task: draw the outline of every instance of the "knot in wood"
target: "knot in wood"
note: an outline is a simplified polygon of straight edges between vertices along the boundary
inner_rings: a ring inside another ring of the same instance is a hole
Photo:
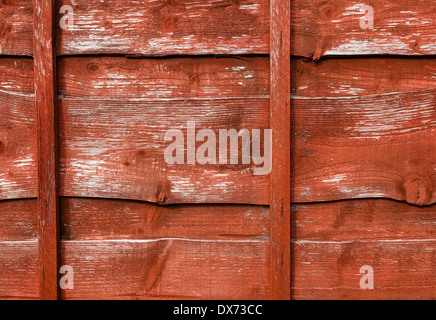
[[[429,204],[429,197],[432,193],[432,186],[431,182],[427,176],[419,174],[415,174],[410,178],[404,184],[406,195],[406,201],[410,204],[414,205],[423,206]]]

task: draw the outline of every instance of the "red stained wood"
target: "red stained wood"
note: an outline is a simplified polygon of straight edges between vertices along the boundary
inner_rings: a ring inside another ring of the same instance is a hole
[[[305,74],[293,89],[292,114],[292,144],[296,151],[293,159],[291,179],[294,189],[292,201],[297,202],[323,201],[356,198],[381,197],[405,201],[412,204],[422,205],[433,204],[436,200],[435,170],[436,148],[435,123],[436,116],[434,106],[435,93],[430,80],[434,73],[434,62],[430,60],[410,61],[414,71],[403,77],[409,68],[406,60],[394,65],[392,61],[359,60],[353,67],[351,61],[331,61],[319,64],[314,64],[299,62],[295,64],[300,72]],[[383,71],[377,72],[382,65],[388,66]],[[366,75],[373,73],[372,79]],[[319,78],[321,85],[315,84]],[[390,88],[389,83],[396,84]],[[330,75],[324,79],[325,73]]]
[[[53,18],[54,2],[50,0],[34,0],[34,53],[36,106],[38,114],[37,118],[38,142],[38,202],[39,224],[39,264],[40,298],[46,300],[58,299],[58,285],[57,281],[58,267],[58,226],[57,165],[57,148],[56,87],[56,59],[53,46]]]
[[[432,58],[371,57],[373,58],[333,58],[311,63],[296,58],[291,60],[291,94],[298,97],[337,97],[368,96],[404,92],[418,92],[424,90],[434,89],[434,79],[436,72],[436,61]]]
[[[391,55],[434,55],[436,51],[434,36],[434,31],[436,27],[434,12],[436,8],[436,3],[432,0],[411,1],[407,0],[392,1],[388,0],[373,0],[365,2],[357,2],[353,0],[332,0],[328,1],[314,0],[305,1],[298,0],[292,2],[291,17],[291,30],[292,54],[317,59],[323,56],[337,56],[378,55],[382,54]],[[374,11],[374,29],[362,29],[360,25],[361,18],[365,16],[365,11],[361,9],[363,5],[370,5]]]
[[[231,240],[266,240],[269,236],[269,213],[267,207],[240,205],[192,205],[160,206],[143,202],[99,199],[82,199],[62,198],[61,203],[62,239],[67,240],[147,239],[171,238]]]
[[[24,200],[0,201],[0,241],[25,241],[37,239],[38,234],[37,231],[38,226],[37,207],[37,203],[36,199],[28,199]]]
[[[59,60],[59,91],[62,98],[79,98],[88,97],[94,99],[156,99],[178,99],[182,100],[191,98],[214,99],[221,97],[229,98],[234,97],[247,97],[260,96],[269,97],[269,59],[265,57],[254,58],[228,58],[194,57],[155,59],[128,59],[121,57],[65,57]]]
[[[103,2],[87,1],[72,6],[74,11],[74,27],[69,30],[58,29],[58,53],[63,54],[82,54],[107,53],[151,55],[198,54],[241,54],[268,53],[268,40],[269,0],[245,0],[237,1],[223,0],[213,1],[209,0],[201,1],[186,0],[176,1],[159,0],[159,1],[144,0],[139,3],[132,0],[125,1],[112,0]],[[71,5],[70,1],[58,1],[59,8],[63,5]]]
[[[32,58],[9,58],[1,57],[0,63],[0,199],[15,199],[37,197],[37,173],[36,116],[33,80],[34,76]],[[37,267],[37,229],[38,223],[37,216],[36,199],[27,199],[23,200],[0,201],[0,299],[35,299],[39,298]],[[17,1],[10,1],[6,4],[2,4],[0,8],[0,15],[8,13],[7,18],[0,20],[0,30],[6,29],[0,38],[0,44],[3,54],[18,54],[23,47],[13,47],[15,51],[10,51],[10,42],[16,36],[20,36],[21,24],[17,23],[17,16],[23,12]],[[15,34],[10,33],[11,21],[15,21]]]
[[[297,241],[293,246],[295,257],[294,270],[293,297],[297,299],[436,299],[436,279],[434,272],[436,267],[435,252],[435,239],[418,241],[400,239],[396,241],[372,241],[330,242],[326,240],[320,241]],[[362,290],[360,286],[360,279],[364,275],[359,273],[360,268],[365,265],[373,266],[374,272],[374,290]]]
[[[36,124],[36,119],[34,101],[34,97],[30,94],[12,93],[7,93],[0,91],[0,196],[0,200],[9,199],[16,199],[36,197],[37,171]]]
[[[72,66],[65,60],[61,69],[66,73],[65,82],[61,81],[60,88],[65,98],[59,100],[61,187],[61,196],[113,198],[140,200],[169,204],[178,203],[239,203],[269,205],[269,182],[267,176],[254,176],[252,165],[166,165],[163,153],[170,143],[164,140],[165,132],[171,129],[180,129],[186,134],[187,121],[195,121],[197,130],[212,129],[218,134],[218,129],[267,129],[269,125],[269,108],[267,64],[265,59],[222,59],[207,58],[196,61],[187,59],[184,65],[180,59],[140,61],[115,58],[102,63],[93,58],[82,61],[92,69],[101,70],[92,77],[93,71],[72,68],[78,60],[72,60]],[[79,92],[78,87],[82,81],[95,88],[89,91],[92,99],[84,98],[84,92]],[[134,88],[140,88],[140,82],[148,83],[140,90],[131,90],[128,85],[132,80]],[[168,78],[168,88],[155,87],[154,82],[165,84]],[[139,72],[141,72],[137,85],[133,80]],[[179,95],[179,89],[187,94],[182,99]],[[137,65],[148,67],[135,72]],[[167,69],[174,69],[174,73],[166,73]],[[155,75],[155,69],[164,71]],[[109,68],[113,73],[105,73]]]
[[[334,59],[313,63],[293,60],[291,65],[293,102],[292,143],[296,151],[293,161],[292,185],[294,186],[293,201],[305,202],[374,197],[388,197],[420,205],[432,204],[435,200],[434,184],[436,180],[434,173],[435,145],[434,81],[435,65],[433,59]],[[296,299],[434,299],[436,293],[434,248],[436,224],[433,207],[417,207],[389,200],[359,200],[295,205],[292,211],[294,217],[292,225],[293,248],[292,275],[292,296]],[[375,290],[361,290],[359,269],[364,265],[373,266],[375,274]]]
[[[36,197],[37,171],[36,124],[36,114],[34,105],[33,82],[33,64],[31,59],[15,58],[0,58],[0,175],[0,200],[9,199],[15,199]]]
[[[63,241],[63,263],[74,267],[74,290],[62,291],[62,298],[67,299],[263,299],[268,298],[268,262],[269,214],[268,207],[224,205],[181,205],[164,207],[146,203],[133,201],[94,199],[80,199],[62,198],[61,203],[62,236],[70,241]]]
[[[235,300],[246,299],[266,299],[268,295],[268,242],[248,241],[198,241],[162,239],[150,241],[63,241],[63,263],[74,267],[74,290],[62,290],[62,298],[67,299],[229,299]]]
[[[422,206],[436,203],[435,67],[434,59],[366,58],[325,60],[315,64],[293,59],[289,67],[290,54],[313,58],[341,55],[434,55],[434,1],[422,0],[418,5],[405,0],[369,2],[375,9],[375,30],[362,30],[358,24],[362,14],[359,5],[349,0],[292,2],[275,0],[211,1],[144,1],[139,7],[135,0],[73,3],[66,1],[57,2],[56,13],[63,4],[74,5],[75,23],[73,30],[60,30],[56,16],[58,53],[67,55],[92,54],[120,54],[146,56],[224,54],[271,54],[271,69],[268,57],[131,59],[119,57],[73,57],[60,59],[59,80],[61,195],[75,197],[100,197],[141,200],[165,204],[187,204],[163,207],[143,202],[118,200],[62,198],[63,263],[75,267],[75,290],[62,292],[62,298],[107,299],[288,299],[291,279],[293,299],[436,299],[434,206],[417,207],[389,200],[364,200],[294,205],[293,240],[289,241],[289,203],[366,198],[391,198]],[[32,1],[13,0],[0,3],[0,55],[35,55],[35,76],[31,59],[0,58],[0,200],[39,197],[37,210],[36,200],[0,201],[0,298],[57,298],[58,226],[57,214],[56,79],[51,0],[34,0],[41,10],[35,10],[35,41],[32,49]],[[183,128],[193,119],[199,128],[274,129],[274,164],[271,178],[253,176],[252,166],[166,166],[162,152],[168,144],[163,138],[165,130]],[[375,290],[361,290],[359,269],[363,264],[375,267]],[[248,205],[221,205],[222,203],[271,204],[271,220],[267,208]],[[38,117],[34,113],[35,88]],[[220,205],[196,205],[191,203],[216,203]],[[39,213],[39,229],[36,225],[36,209]],[[291,263],[289,243],[294,247]]]
[[[72,30],[59,30],[59,49],[62,54],[101,53],[113,53],[151,55],[176,54],[237,54],[248,53],[267,54],[269,50],[269,18],[270,14],[269,1],[263,0],[247,0],[235,2],[230,0],[197,2],[189,0],[175,2],[159,1],[151,3],[146,0],[139,10],[130,2],[113,0],[109,2],[90,2],[74,6],[75,26]],[[393,2],[386,0],[366,3],[374,8],[375,16],[375,30],[363,30],[360,26],[360,20],[364,15],[361,4],[348,0],[323,1],[317,0],[305,1],[292,1],[291,19],[292,55],[318,58],[322,56],[387,54],[406,55],[434,55],[436,49],[433,36],[435,25],[433,14],[435,3],[431,0],[422,0],[418,5],[407,0]],[[61,1],[58,6],[71,2]],[[118,12],[127,13],[120,16]]]
[[[32,0],[9,0],[0,2],[0,55],[21,55],[32,56],[32,19],[33,15]]]
[[[354,241],[377,240],[417,240],[436,239],[436,223],[435,206],[418,207],[390,200],[380,199],[367,199],[363,200],[353,200],[325,203],[292,205],[292,215],[293,219],[292,236],[293,240],[334,241]]]
[[[1,272],[0,283],[0,299],[39,299],[38,284],[38,240],[33,240],[31,241],[6,241],[4,242],[0,241],[0,268]]]
[[[290,41],[290,1],[274,0],[271,3],[271,93],[270,102],[271,126],[273,137],[271,182],[270,183],[270,195],[271,199],[270,206],[270,219],[271,223],[270,232],[270,275],[271,299],[290,300],[290,210],[290,160],[291,152],[289,135],[290,131]]]
[[[64,31],[57,24],[59,54],[94,54],[107,53],[151,55],[198,54],[269,54],[270,9],[268,0],[247,0],[235,2],[228,0],[195,2],[191,0],[173,2],[144,0],[138,9],[133,0],[125,1],[116,0],[101,2],[88,1],[74,5],[68,0],[57,2],[57,13],[62,5],[72,5],[75,14],[74,28]],[[310,1],[297,0],[292,2],[291,19],[291,54],[301,56],[319,58],[323,56],[392,54],[399,55],[434,55],[436,51],[433,36],[435,27],[434,12],[435,4],[433,0],[421,0],[418,4],[407,0],[391,1],[370,1],[366,4],[374,7],[375,19],[375,30],[363,30],[360,26],[360,20],[364,15],[360,5],[352,0]],[[28,0],[14,0],[0,6],[1,53],[15,55],[32,55],[32,2]],[[58,24],[62,16],[58,14],[56,20]]]
[[[163,204],[186,203],[242,203],[266,205],[269,201],[267,193],[269,185],[267,176],[253,176],[254,167],[246,165],[206,165],[202,166],[172,165],[165,164],[164,153],[169,144],[164,140],[165,132],[170,129],[179,129],[186,133],[187,121],[195,121],[197,129],[212,129],[218,134],[220,128],[237,129],[263,129],[267,126],[268,116],[268,99],[264,98],[240,99],[169,101],[135,101],[109,100],[105,101],[64,99],[59,102],[60,112],[60,143],[61,187],[60,192],[61,196],[115,198],[150,201]]]
[[[30,96],[34,95],[34,86],[33,82],[34,80],[33,59],[24,57],[0,57],[0,90],[4,93],[15,94],[19,94],[25,96]]]
[[[435,206],[421,208],[389,200],[354,200],[329,203],[295,205],[292,209],[293,215],[293,298],[298,299],[436,299],[436,279],[434,272],[436,265],[435,253],[436,229]],[[375,290],[361,290],[360,285],[360,268],[365,265],[373,266]]]

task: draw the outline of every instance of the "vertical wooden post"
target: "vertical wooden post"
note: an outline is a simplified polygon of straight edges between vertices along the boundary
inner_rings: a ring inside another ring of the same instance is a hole
[[[270,268],[270,285],[271,299],[278,300],[287,300],[291,299],[290,290],[290,173],[291,154],[290,149],[290,9],[290,0],[271,0],[271,79],[270,92],[271,124],[273,137],[272,154],[272,169],[270,186],[271,190],[270,217],[270,238],[271,246],[270,257],[271,261]]]
[[[35,97],[37,112],[38,166],[38,206],[39,228],[39,262],[40,298],[46,300],[53,300],[58,298],[58,264],[59,256],[58,252],[59,232],[58,220],[57,169],[57,129],[56,106],[56,58],[54,50],[54,0],[34,0],[34,38],[33,42],[35,79]]]

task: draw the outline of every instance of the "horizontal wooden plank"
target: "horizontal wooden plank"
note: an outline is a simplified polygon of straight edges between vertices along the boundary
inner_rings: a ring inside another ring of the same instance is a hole
[[[181,54],[243,54],[250,53],[269,54],[269,0],[247,0],[235,2],[227,0],[198,2],[187,0],[174,2],[162,1],[145,1],[138,10],[133,1],[123,1],[113,0],[108,3],[90,2],[74,6],[74,27],[66,30],[59,29],[58,36],[59,50],[61,54],[102,53],[114,53],[148,55]],[[363,4],[357,4],[350,0],[339,0],[327,3],[318,0],[302,1],[292,1],[291,14],[292,54],[301,56],[318,58],[322,56],[390,54],[403,55],[434,55],[436,51],[434,40],[435,18],[434,13],[435,3],[431,0],[421,0],[418,4],[405,0],[393,2],[386,0],[371,4],[374,11],[374,29],[362,29],[360,21],[366,13],[362,8]],[[70,3],[66,1],[59,2],[59,6]],[[126,12],[121,17],[117,12]]]
[[[403,94],[396,94],[373,97],[326,99],[294,99],[293,103],[295,144],[294,184],[295,190],[293,202],[305,202],[374,197],[385,197],[420,205],[435,203],[436,195],[435,161],[436,157],[436,115],[433,102],[436,97],[436,90],[426,92]]]
[[[388,0],[369,1],[365,3],[348,0],[323,1],[318,0],[298,0],[291,3],[291,28],[293,55],[317,58],[324,56],[353,55],[434,55],[436,51],[436,45],[434,39],[434,31],[436,27],[436,17],[435,13],[436,3],[432,0],[421,0],[417,1],[401,0],[392,1]],[[364,29],[360,26],[368,12],[362,8],[366,5],[370,5],[373,11],[374,29]]]
[[[355,241],[311,241],[299,240],[293,244],[294,261],[293,266],[294,277],[292,283],[294,299],[436,299],[436,277],[434,271],[436,267],[436,238],[425,240],[419,240]],[[360,285],[361,278],[365,275],[360,273],[361,266],[371,266],[374,271],[374,290],[363,290]]]
[[[36,239],[38,235],[37,226],[37,214],[36,199],[27,199],[23,200],[18,200],[0,201],[0,241],[23,241]]]
[[[436,59],[428,58],[370,57],[372,58],[333,58],[319,61],[314,63],[295,58],[291,60],[291,91],[292,95],[304,97],[345,97],[386,94],[388,93],[411,92],[433,89],[436,75]]]
[[[218,137],[219,129],[261,129],[269,129],[268,63],[266,59],[222,59],[208,58],[195,60],[165,59],[136,61],[123,58],[112,58],[105,62],[90,58],[79,59],[63,59],[60,70],[66,74],[60,85],[61,97],[59,101],[61,189],[60,196],[112,198],[139,200],[169,204],[174,203],[241,203],[267,205],[269,201],[268,191],[269,183],[267,176],[254,176],[253,165],[168,165],[164,158],[164,151],[172,143],[163,139],[167,130],[180,129],[186,134],[187,121],[195,122],[196,130],[212,128]],[[74,68],[81,61],[86,67]],[[162,70],[155,75],[153,70]],[[89,87],[84,91],[78,87]],[[139,79],[136,84],[132,78]],[[102,71],[93,73],[93,69]],[[203,143],[197,142],[197,147]]]
[[[0,91],[0,132],[0,200],[9,199],[32,198],[36,197],[37,191],[37,168],[36,157],[37,153],[36,142],[36,125],[34,101],[34,97],[24,94],[19,94],[5,93]]]
[[[434,105],[436,94],[430,79],[434,78],[435,63],[428,60],[412,61],[413,71],[407,76],[401,77],[410,69],[404,60],[399,63],[367,59],[365,66],[363,59],[353,67],[351,61],[340,61],[336,60],[318,64],[294,62],[301,74],[305,74],[294,86],[293,90],[291,136],[294,153],[292,180],[294,189],[292,202],[324,201],[357,198],[375,198],[384,197],[421,205],[433,204],[436,200],[436,134],[436,112]],[[382,71],[377,71],[384,63],[387,67]],[[314,84],[319,80],[321,84]],[[388,83],[394,84],[391,88]],[[375,75],[366,77],[371,73]]]
[[[111,0],[102,2],[88,1],[73,4],[68,0],[57,1],[57,13],[62,5],[72,5],[74,16],[74,21],[72,27],[65,30],[59,27],[57,37],[57,47],[60,54],[97,54],[107,53],[149,55],[202,54],[242,54],[269,53],[269,0],[241,0],[236,2],[227,0],[207,0],[203,1],[185,0],[172,1],[160,0],[144,0],[139,2],[132,0]]]
[[[225,299],[266,299],[268,295],[268,242],[232,241],[189,241],[166,239],[148,241],[63,241],[63,264],[70,265],[74,271],[74,290],[62,290],[62,298],[67,299]]]
[[[129,59],[118,57],[68,57],[59,60],[58,76],[59,80],[58,90],[61,96],[66,98],[75,97],[123,99],[139,98],[156,99],[174,99],[231,97],[264,96],[269,96],[269,58],[199,58],[135,59]]]
[[[9,199],[31,198],[36,197],[36,156],[37,152],[36,143],[36,111],[34,106],[33,77],[33,62],[31,58],[0,58],[0,175],[0,200]]]
[[[58,46],[60,54],[80,54],[113,53],[147,55],[200,54],[244,54],[248,53],[269,54],[269,0],[247,0],[235,2],[227,0],[198,2],[187,0],[174,2],[145,0],[138,8],[134,0],[125,1],[113,0],[109,2],[88,2],[77,4],[64,0],[57,2],[57,13],[63,5],[73,6],[74,20],[66,21],[73,26],[64,30],[58,26]],[[314,0],[308,1],[299,0],[292,2],[291,14],[292,46],[292,54],[301,56],[318,58],[322,56],[387,54],[406,55],[434,55],[436,51],[433,39],[433,32],[435,28],[434,5],[433,0],[420,0],[418,5],[407,0],[392,2],[386,0],[371,4],[374,10],[375,29],[361,29],[360,24],[361,19],[365,14],[361,5],[348,0],[339,0],[329,3]],[[32,55],[32,2],[28,0],[14,0],[2,5],[0,11],[2,36],[0,53],[15,55]],[[65,14],[59,14],[57,18],[58,23]]]
[[[39,241],[38,245],[39,283],[40,300],[57,300],[59,296],[59,243],[59,208],[58,187],[59,183],[58,174],[58,152],[57,107],[56,103],[58,98],[56,70],[57,60],[55,50],[54,36],[56,27],[55,19],[55,0],[35,0],[33,4],[34,12],[34,58],[35,106],[37,110],[37,137],[38,159],[38,222]]]
[[[421,208],[390,200],[378,199],[354,200],[323,203],[293,205],[292,210],[293,278],[293,294],[295,299],[434,299],[436,295],[436,279],[434,272],[436,265],[436,225],[435,206]],[[362,290],[360,286],[361,273],[360,268],[365,265],[370,265],[374,270],[374,290]]]
[[[34,79],[33,60],[32,58],[16,57],[12,58],[8,57],[0,57],[0,91],[4,93],[28,95],[34,95]]]
[[[354,200],[325,203],[292,205],[293,225],[291,229],[293,239],[300,240],[309,240],[320,241],[324,240],[335,241],[381,240],[415,240],[436,239],[436,225],[435,206],[419,207],[391,200],[377,199],[366,199],[362,200]]]
[[[188,205],[160,206],[143,202],[116,200],[96,199],[62,198],[61,203],[61,234],[63,240],[97,240],[120,239],[147,239],[166,238],[215,239],[239,240],[243,239],[252,240],[269,239],[269,216],[268,207],[241,205]]]
[[[149,55],[201,54],[269,54],[269,0],[251,0],[235,1],[225,0],[213,1],[209,0],[200,2],[191,0],[175,1],[158,0],[128,1],[114,0],[102,2],[85,1],[76,4],[66,0],[56,2],[58,13],[62,5],[68,5],[73,8],[74,20],[65,21],[72,27],[61,29],[60,22],[66,14],[58,14],[58,45],[59,54],[99,54],[103,53]],[[436,22],[434,13],[435,5],[434,0],[421,0],[417,3],[406,0],[391,1],[385,0],[368,3],[374,10],[374,29],[362,29],[360,25],[365,13],[362,8],[362,4],[347,0],[338,0],[326,3],[320,0],[298,0],[291,3],[291,54],[301,56],[318,58],[322,56],[353,55],[435,55],[434,32]],[[14,0],[0,6],[1,54],[20,55],[32,55],[32,0]]]
[[[26,241],[8,242],[10,241],[0,242],[0,268],[1,272],[0,283],[0,299],[38,299],[39,295],[38,288],[39,288],[37,263],[38,257],[38,244],[37,239],[33,241]]]
[[[0,6],[0,55],[20,55],[31,56],[33,52],[32,46],[33,44],[32,40],[33,26],[33,13],[32,0],[9,0],[7,1],[1,1]]]
[[[64,99],[59,102],[60,136],[60,195],[72,197],[91,197],[141,200],[168,204],[177,203],[244,203],[265,205],[269,203],[268,191],[269,183],[267,176],[254,176],[254,165],[192,165],[182,164],[170,165],[165,162],[164,151],[172,143],[164,140],[166,130],[179,129],[186,133],[187,121],[195,121],[197,129],[211,129],[218,134],[218,129],[266,129],[268,125],[268,98],[250,99],[229,100],[153,101],[137,101]]]
[[[36,197],[36,129],[33,87],[33,62],[31,58],[0,58],[0,199],[15,199]],[[0,201],[0,299],[38,299],[37,254],[37,222],[36,199],[26,199],[23,200]],[[5,30],[0,45],[0,54],[30,54],[31,52],[20,52],[26,45],[15,47],[11,45],[15,37],[20,37],[22,26],[16,18],[24,13],[20,5],[24,1],[9,1],[0,6],[0,16],[6,14],[6,18],[0,22],[0,30]],[[15,26],[11,33],[11,23]]]

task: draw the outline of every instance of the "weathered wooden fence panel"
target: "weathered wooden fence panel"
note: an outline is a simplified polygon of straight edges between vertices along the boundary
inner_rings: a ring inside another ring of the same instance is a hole
[[[203,1],[129,0],[90,1],[12,0],[0,1],[0,296],[4,299],[280,299],[436,299],[435,257],[436,149],[436,62],[436,3],[432,0],[368,1],[369,6],[349,0],[207,0]],[[220,129],[273,129],[272,175],[254,175],[254,165],[168,165],[164,158],[166,131],[179,128],[187,137],[187,125],[194,120],[198,129],[212,129],[217,136]],[[58,291],[59,265],[71,265],[75,272],[75,289]],[[361,266],[372,266],[376,275],[374,290],[361,290]],[[374,28],[365,26],[365,15],[374,13]],[[66,4],[73,12],[60,10]]]

